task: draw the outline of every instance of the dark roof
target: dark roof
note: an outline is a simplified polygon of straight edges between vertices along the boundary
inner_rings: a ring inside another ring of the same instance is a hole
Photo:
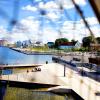
[[[66,43],[62,43],[59,45],[66,46],[75,46],[76,42],[64,42]]]
[[[54,42],[49,42],[46,44],[54,44]]]

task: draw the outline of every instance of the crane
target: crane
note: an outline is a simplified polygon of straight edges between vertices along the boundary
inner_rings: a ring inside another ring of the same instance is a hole
[[[83,12],[80,8],[75,2],[76,1],[72,0],[73,3],[77,11],[81,17],[85,25],[89,31],[91,36],[94,43],[97,44],[97,42],[93,33],[92,30],[91,30],[89,25],[86,20],[84,14],[83,16]]]
[[[82,11],[78,5],[76,4],[74,0],[72,0],[73,5],[74,3],[75,8],[83,20],[83,21],[85,25],[89,31],[90,33],[91,38],[92,36],[92,40],[94,44],[91,44],[91,46],[95,48],[96,50],[99,45],[91,29],[90,28],[89,24],[88,23],[85,18],[85,16],[84,16]],[[99,24],[100,22],[100,16],[99,12],[100,10],[100,6],[96,7],[98,6],[96,6],[97,2],[95,4],[95,1],[91,0],[89,0],[90,3],[96,14],[97,19],[98,17]],[[100,65],[100,57],[96,57],[94,58],[90,57],[89,60],[90,63],[94,63],[98,65]],[[100,2],[100,0],[97,1]],[[99,4],[100,4],[100,3],[99,2]],[[93,49],[92,48],[92,50],[93,50]]]

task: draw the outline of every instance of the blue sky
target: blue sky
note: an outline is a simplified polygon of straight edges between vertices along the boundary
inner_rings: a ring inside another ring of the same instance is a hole
[[[73,39],[81,41],[84,36],[88,36],[90,34],[88,30],[86,28],[81,18],[75,9],[73,4],[72,4],[71,0],[8,0],[0,0],[0,39],[6,39],[12,42],[16,41],[21,40],[21,41],[30,39],[33,41],[41,41],[45,43],[49,41],[55,41],[56,38],[64,37],[69,39],[69,40]],[[86,19],[90,26],[92,31],[93,31],[95,36],[98,37],[100,32],[100,26],[88,2],[88,0],[75,0],[76,4],[78,4],[82,10],[84,14]],[[17,20],[17,23],[14,25],[11,24],[12,21],[14,21]],[[63,8],[63,10],[60,10],[59,8],[61,4]],[[45,13],[45,15],[41,15],[41,11],[43,13]]]

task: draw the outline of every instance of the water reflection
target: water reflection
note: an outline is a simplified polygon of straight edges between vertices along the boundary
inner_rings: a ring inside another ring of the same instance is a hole
[[[5,94],[2,100],[76,100],[70,95],[62,95],[64,96],[56,94],[50,92],[44,91],[42,88],[42,92],[40,88],[40,90],[32,90],[21,88],[9,87],[8,86]]]
[[[3,100],[4,95],[5,97],[6,87],[6,82],[4,81],[1,82],[0,80],[0,100]]]

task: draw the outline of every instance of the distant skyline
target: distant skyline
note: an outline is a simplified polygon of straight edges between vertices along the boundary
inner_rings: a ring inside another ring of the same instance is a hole
[[[70,40],[74,39],[77,40],[81,41],[84,36],[88,36],[89,35],[89,31],[86,28],[81,18],[75,9],[73,4],[72,4],[71,0],[8,0],[0,0],[0,39],[6,39],[12,42],[21,40],[22,41],[30,39],[34,41],[41,41],[44,43],[48,43],[46,42],[50,41],[54,42],[56,38],[60,38],[62,37],[67,38]],[[75,0],[75,2],[79,5],[83,12],[85,16],[85,17],[89,24],[91,29],[96,37],[100,36],[100,26],[87,0]],[[59,9],[62,5],[63,10]],[[17,19],[17,24],[16,22]]]

